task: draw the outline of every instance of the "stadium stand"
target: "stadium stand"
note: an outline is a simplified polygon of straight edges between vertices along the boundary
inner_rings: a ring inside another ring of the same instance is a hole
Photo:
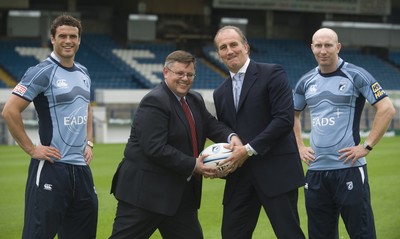
[[[111,88],[118,89],[118,88],[125,89],[136,89],[149,88],[150,85],[145,81],[142,80],[135,77],[135,71],[124,61],[113,52],[113,50],[122,48],[108,35],[100,34],[86,34],[82,39],[83,44],[89,48],[96,56],[104,60],[113,70],[107,72],[109,77],[115,74],[120,76],[117,78],[108,78],[109,84],[113,84]],[[100,84],[97,88],[107,88],[109,87]]]
[[[85,34],[75,60],[86,66],[90,72],[93,82],[93,89],[148,89],[153,87],[162,80],[162,65],[167,54],[176,49],[176,45],[171,43],[156,42],[148,43],[131,43],[124,47],[119,45],[109,35],[95,34]],[[309,45],[299,40],[276,40],[255,38],[249,40],[251,51],[251,58],[257,61],[276,63],[283,65],[287,72],[290,84],[293,88],[299,78],[316,64]],[[0,65],[18,81],[29,67],[35,65],[50,53],[50,48],[46,46],[41,46],[39,40],[6,39],[8,40],[0,40]],[[385,89],[400,90],[400,70],[391,64],[373,55],[364,54],[358,49],[347,49],[343,46],[340,56],[345,60],[363,67],[372,73]],[[193,89],[214,89],[220,84],[226,74],[227,70],[216,53],[214,46],[210,43],[202,48],[202,56],[197,56],[196,80]],[[400,52],[391,52],[390,59],[395,64],[400,65]],[[0,87],[7,87],[3,82]]]
[[[266,62],[272,62],[282,64],[286,69],[291,86],[293,87],[299,78],[313,67],[317,65],[316,64],[309,45],[297,40],[276,40],[256,39],[254,40],[249,40],[249,44],[252,45],[256,54],[252,53],[255,60]],[[400,71],[386,62],[373,55],[364,54],[358,49],[348,49],[344,46],[339,54],[344,60],[365,68],[376,78],[385,89],[400,89],[400,80],[399,82]]]
[[[391,51],[390,50],[389,55],[388,57],[391,62],[397,66],[400,67],[400,50],[393,50],[395,51]]]
[[[113,65],[121,71],[130,75],[133,80],[137,82],[137,86],[131,87],[123,86],[118,88],[131,88],[135,89],[146,88],[151,88],[163,80],[162,69],[165,58],[168,54],[176,49],[176,45],[172,43],[164,42],[136,43],[129,43],[126,48],[119,46],[110,36],[94,34],[85,35],[86,45],[103,58],[108,60]],[[221,75],[208,66],[204,61],[198,59],[197,63],[196,76],[196,80],[193,87],[197,89],[213,89],[220,83]]]
[[[20,39],[2,39],[0,42],[0,63],[1,67],[7,71],[15,80],[19,81],[27,69],[32,66],[37,64],[39,62],[37,58],[41,56],[33,55],[38,52],[31,52],[32,54],[28,55],[29,48],[42,48],[39,40],[33,39],[26,40]]]
[[[385,89],[390,90],[400,90],[400,70],[389,63],[381,59],[374,55],[364,54],[358,49],[346,49],[341,51],[340,55],[343,59],[352,63],[360,66],[368,70],[378,81]]]
[[[309,47],[301,41],[297,40],[288,40],[284,39],[280,40],[256,39],[249,39],[250,48],[252,49],[251,56],[254,60],[262,62],[273,63],[281,64],[285,69],[287,73],[290,85],[291,85],[293,89],[297,81],[300,77],[316,65],[314,58]]]

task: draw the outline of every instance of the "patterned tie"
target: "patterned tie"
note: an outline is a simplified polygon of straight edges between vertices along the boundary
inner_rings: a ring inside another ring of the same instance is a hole
[[[191,113],[188,105],[183,97],[180,100],[181,103],[184,111],[189,123],[191,132],[192,142],[193,152],[193,156],[197,158],[198,156],[198,155],[197,136],[195,127],[195,123],[193,117]]]
[[[242,82],[240,82],[243,75],[243,73],[238,73],[233,76],[233,90],[234,100],[234,104],[236,111],[238,110],[238,106],[240,97],[240,89],[241,91],[240,83]]]

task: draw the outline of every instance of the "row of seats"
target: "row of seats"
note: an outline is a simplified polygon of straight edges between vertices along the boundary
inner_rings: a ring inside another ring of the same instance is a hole
[[[35,57],[29,56],[23,56],[18,53],[17,49],[20,47],[41,48],[41,43],[37,40],[20,40],[2,39],[0,42],[0,66],[5,70],[11,74],[15,79],[21,79],[26,70],[30,67],[37,64],[39,61]]]
[[[400,50],[395,50],[397,51],[393,51],[389,53],[389,60],[399,67],[400,67]]]
[[[352,50],[342,51],[341,56],[346,60],[352,63],[360,66],[364,68],[370,72],[376,79],[381,85],[384,89],[399,90],[400,88],[400,72],[398,68],[386,62],[374,55],[362,54],[359,49]]]
[[[131,44],[121,47],[108,35],[93,35],[89,34],[83,36],[80,48],[76,56],[76,60],[88,68],[93,82],[93,89],[108,88],[138,89],[151,88],[163,80],[162,70],[165,57],[176,48],[175,44],[167,43],[139,43]],[[294,40],[283,40],[249,39],[250,50],[250,57],[256,61],[282,64],[287,72],[290,84],[293,88],[301,76],[316,65],[315,61],[309,46],[300,41]],[[35,65],[49,54],[51,47],[42,46],[38,40],[0,40],[0,65],[16,79],[20,79],[28,67]],[[400,89],[399,70],[376,56],[362,54],[358,49],[343,49],[340,54],[343,59],[365,68],[374,75],[385,89]],[[227,70],[216,53],[214,46],[210,43],[202,48],[204,59],[196,61],[196,78],[193,88],[198,89],[214,89],[222,82],[223,78],[221,71],[227,73]],[[391,54],[391,58],[393,62],[397,61],[400,67],[400,52]],[[218,73],[209,66],[210,63],[220,69]]]
[[[309,45],[297,40],[278,40],[256,39],[249,39],[250,51],[250,57],[256,61],[281,64],[285,68],[291,86],[294,87],[300,77],[317,65]],[[400,90],[400,73],[399,69],[400,65],[400,52],[394,52],[390,54],[390,59],[398,65],[397,68],[377,57],[378,56],[364,54],[358,49],[346,49],[343,47],[339,55],[344,60],[362,67],[369,71],[380,83],[385,89]],[[203,53],[215,64],[224,69],[225,67],[216,53],[213,44],[203,48]]]

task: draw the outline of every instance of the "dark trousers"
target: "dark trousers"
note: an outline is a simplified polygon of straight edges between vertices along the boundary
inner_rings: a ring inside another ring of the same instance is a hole
[[[301,229],[297,206],[298,200],[298,189],[273,197],[267,197],[262,192],[258,191],[252,182],[250,173],[242,173],[240,182],[236,186],[235,191],[230,200],[224,204],[223,220],[222,225],[222,239],[245,239],[252,238],[252,235],[257,223],[261,208],[262,206],[269,219],[275,234],[278,239],[303,239],[305,237]]]
[[[153,233],[158,229],[164,239],[202,239],[203,237],[202,230],[198,218],[197,210],[193,209],[189,210],[179,210],[175,216],[168,216],[152,212],[121,201],[118,201],[116,216],[114,221],[112,234],[110,239],[145,239],[150,238]]]

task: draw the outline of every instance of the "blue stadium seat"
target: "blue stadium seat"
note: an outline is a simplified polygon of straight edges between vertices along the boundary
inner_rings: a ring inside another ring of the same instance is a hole
[[[393,63],[399,67],[400,67],[400,51],[390,51],[389,54],[389,60],[393,62]]]
[[[28,68],[35,65],[40,62],[33,56],[26,55],[24,56],[19,54],[16,50],[17,47],[25,46],[26,47],[38,48],[42,47],[39,40],[12,40],[6,39],[0,41],[0,65],[12,76],[13,76],[16,81],[20,80],[25,72]]]
[[[391,90],[400,90],[400,73],[399,69],[386,62],[374,55],[363,54],[360,50],[356,49],[352,49],[348,50],[341,50],[340,56],[345,60],[359,66],[364,68],[374,76],[375,78],[384,89]]]
[[[282,40],[256,39],[248,39],[250,47],[250,57],[256,61],[281,64],[286,70],[291,87],[293,88],[301,76],[317,65],[309,45],[297,40]],[[359,49],[345,49],[343,46],[341,53],[339,54],[344,60],[362,67],[369,71],[386,90],[400,90],[400,73],[399,69],[392,66],[392,65],[377,57],[372,55],[363,54]],[[226,71],[226,68],[220,60],[217,54],[216,54],[214,46],[210,45],[203,48],[203,53],[207,58],[221,69]],[[399,66],[400,66],[400,52],[394,52],[391,56],[392,61],[396,62],[398,58]]]
[[[167,43],[131,43],[124,47],[119,46],[110,36],[98,34],[87,34],[82,36],[81,45],[75,60],[86,66],[91,74],[93,85],[93,89],[108,88],[136,89],[151,88],[163,80],[162,69],[165,58],[168,54],[176,49],[175,44]],[[275,40],[259,38],[249,39],[251,58],[257,61],[281,64],[287,72],[290,85],[294,87],[300,77],[317,65],[309,45],[299,40]],[[1,39],[0,44],[0,65],[18,81],[29,67],[37,64],[46,53],[46,49],[50,51],[51,47],[42,47],[39,40]],[[340,55],[343,59],[365,68],[375,77],[385,89],[400,89],[399,70],[390,64],[375,56],[363,54],[359,49],[342,49]],[[194,89],[214,89],[222,82],[224,73],[229,73],[219,58],[211,42],[202,48],[206,61],[198,57],[196,68],[196,79],[193,86]],[[389,59],[395,64],[400,64],[400,52],[392,51]],[[214,67],[219,68],[217,72]],[[215,66],[210,67],[210,63]]]

